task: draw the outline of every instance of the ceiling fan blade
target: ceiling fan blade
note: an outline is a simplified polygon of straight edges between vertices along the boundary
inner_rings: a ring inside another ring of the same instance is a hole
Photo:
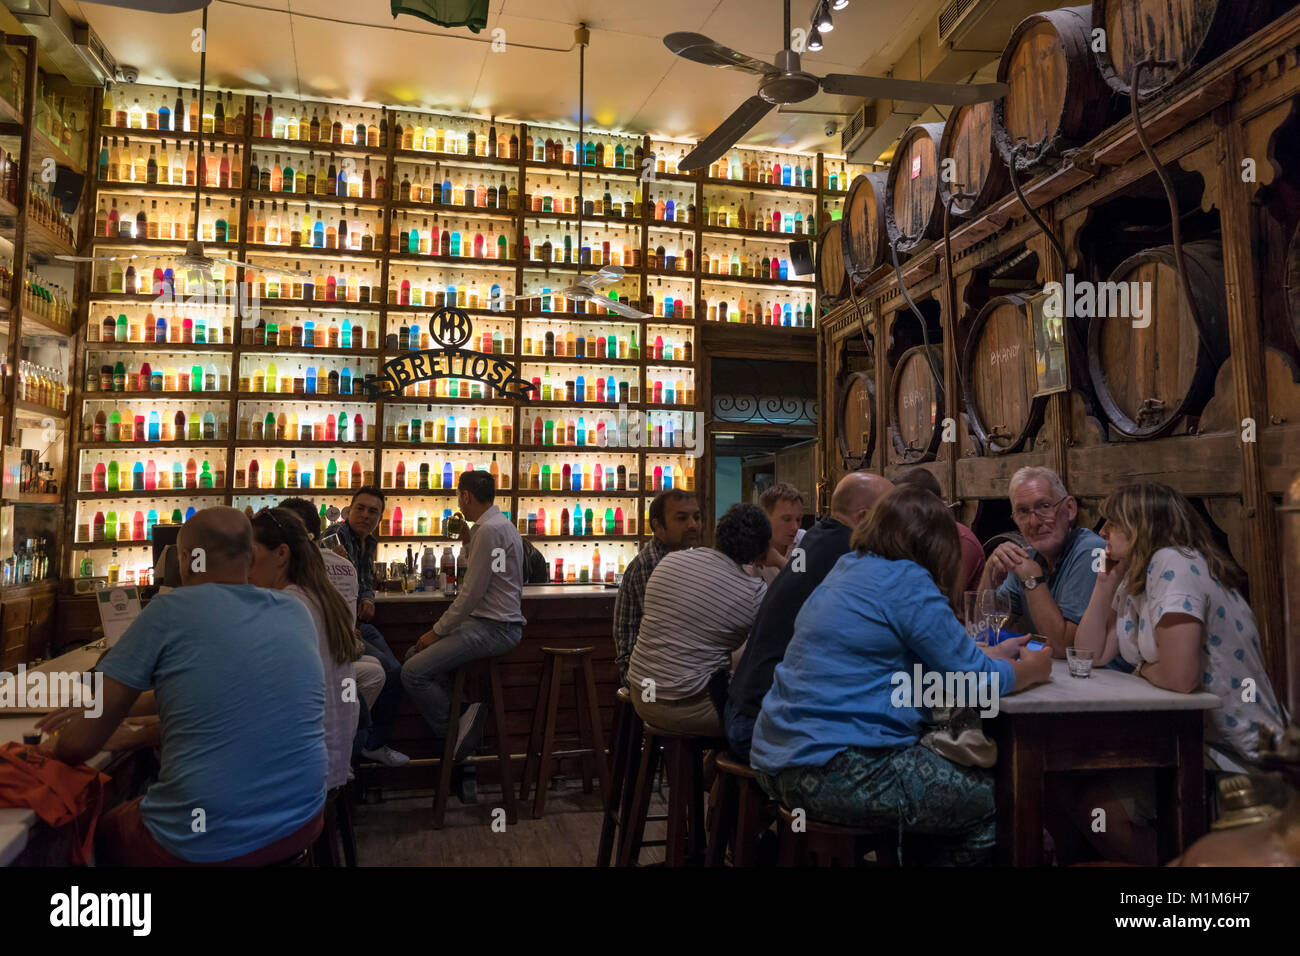
[[[82,256],[58,254],[53,257],[55,259],[72,262],[122,261],[132,260],[141,257],[135,254],[116,256]]]
[[[220,264],[246,268],[257,272],[303,278],[311,277],[311,273],[307,271],[291,269],[286,267],[262,266],[222,257],[211,257],[211,262]]]
[[[762,76],[781,72],[775,66],[722,45],[701,34],[690,32],[674,32],[662,38],[665,45],[675,55],[706,65],[736,69]]]
[[[589,276],[580,278],[579,282],[593,289],[600,289],[615,284],[624,278],[625,272],[621,267],[605,266],[596,273]]]
[[[829,74],[820,80],[822,89],[825,93],[950,105],[965,105],[994,100],[1006,95],[1009,88],[1002,83],[966,84],[913,81],[887,77],[874,77],[846,74]]]
[[[599,305],[627,318],[651,318],[650,315],[622,302],[618,300],[598,297],[594,301]]]
[[[596,298],[594,291],[589,285],[579,282],[562,290],[560,294],[564,297],[571,300],[579,302],[584,302]]]
[[[722,155],[769,112],[775,105],[756,95],[746,100],[716,129],[682,160],[678,164],[679,170],[687,172],[706,167]]]

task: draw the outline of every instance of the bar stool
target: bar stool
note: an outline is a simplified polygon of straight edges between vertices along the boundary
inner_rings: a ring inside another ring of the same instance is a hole
[[[697,865],[702,862],[705,848],[703,760],[705,751],[726,749],[726,741],[722,738],[683,735],[645,724],[642,752],[632,802],[619,852],[618,865],[626,868],[637,863],[642,846],[654,778],[661,755],[668,765],[669,790],[665,865],[672,867]]]
[[[729,752],[717,756],[716,765],[718,773],[714,788],[715,800],[711,801],[711,819],[705,865],[711,867],[724,866],[726,845],[732,845],[732,867],[751,867],[756,865],[759,838],[768,828],[773,818],[770,799],[758,785],[754,770]]]
[[[777,810],[780,821],[778,866],[787,867],[809,866],[822,867],[863,867],[866,852],[876,850],[877,867],[897,867],[897,835],[867,828],[838,825],[805,818],[802,823],[805,829],[801,834],[793,830],[794,816],[786,807],[778,805]]]
[[[356,856],[355,837],[351,821],[348,788],[345,784],[327,793],[322,832],[311,850],[314,864],[319,867],[339,867],[338,848],[341,841],[343,852],[343,867],[356,867]]]
[[[501,657],[489,657],[469,662],[456,669],[452,689],[448,727],[439,768],[439,777],[433,808],[433,828],[438,829],[444,825],[446,806],[450,791],[456,745],[461,719],[460,711],[467,675],[471,672],[480,677],[486,669],[488,680],[490,716],[496,732],[496,748],[507,822],[513,825],[518,818],[512,780],[510,750],[506,738],[504,700],[499,666]]]
[[[625,832],[635,788],[636,770],[640,762],[640,748],[643,738],[644,724],[632,705],[630,693],[626,687],[620,687],[617,692],[614,710],[611,753],[611,775],[610,788],[605,794],[603,823],[597,857],[597,867],[609,867],[619,834]],[[664,846],[667,841],[660,839],[640,842],[642,847]],[[647,822],[667,820],[667,814],[647,815]]]
[[[591,661],[592,647],[568,648],[543,647],[542,679],[538,695],[520,788],[519,801],[526,804],[532,784],[538,785],[533,807],[533,818],[540,819],[544,815],[545,799],[555,760],[561,757],[581,755],[583,759],[584,793],[592,793],[592,767],[594,763],[604,798],[611,794],[609,772],[604,750],[604,740]],[[554,751],[561,686],[566,669],[572,676],[577,714],[579,749]]]

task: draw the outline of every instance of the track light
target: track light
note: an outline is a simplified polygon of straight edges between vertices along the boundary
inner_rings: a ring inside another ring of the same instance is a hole
[[[818,8],[818,12],[814,17],[814,25],[818,31],[824,34],[833,31],[833,22],[825,3]]]
[[[843,10],[848,6],[849,0],[833,0],[832,6],[832,10],[837,11]]]
[[[821,35],[816,26],[812,26],[810,32],[806,48],[810,51],[819,51],[823,49],[823,43]]]

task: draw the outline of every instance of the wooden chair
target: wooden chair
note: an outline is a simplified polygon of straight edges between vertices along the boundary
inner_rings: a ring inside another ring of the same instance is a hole
[[[351,821],[349,802],[349,787],[342,786],[331,791],[327,794],[322,831],[312,848],[313,865],[320,867],[356,867],[355,837]],[[341,842],[343,857],[340,865],[338,850]]]
[[[604,748],[604,739],[591,660],[593,647],[567,648],[543,647],[542,679],[533,718],[532,729],[520,786],[519,801],[526,804],[532,785],[538,785],[533,807],[533,818],[540,819],[544,814],[546,794],[556,760],[562,757],[581,755],[583,762],[584,793],[592,793],[592,766],[599,779],[602,794],[607,799],[610,792],[610,776]],[[566,671],[572,674],[578,724],[578,748],[560,751],[555,750],[561,684]]]
[[[672,867],[700,865],[703,861],[705,846],[703,762],[705,751],[726,749],[726,740],[719,738],[681,735],[646,724],[644,731],[644,739],[632,803],[626,821],[617,864],[622,867],[637,865],[642,845],[655,776],[661,756],[667,764],[669,793],[667,814],[666,865]]]
[[[643,739],[644,724],[632,705],[629,689],[620,686],[616,696],[613,721],[610,788],[605,794],[603,822],[597,856],[597,867],[610,867],[619,837],[625,832],[633,798]],[[646,847],[666,845],[666,840],[643,840],[640,845]],[[667,814],[647,815],[646,822],[666,821]]]
[[[449,719],[443,752],[439,768],[439,778],[433,806],[433,828],[438,829],[444,825],[446,806],[450,792],[456,745],[461,720],[460,709],[464,694],[467,675],[472,671],[480,675],[486,670],[488,681],[488,715],[496,730],[496,747],[507,823],[516,823],[518,818],[512,779],[510,751],[507,740],[503,690],[499,666],[500,656],[472,661],[456,669],[451,697]]]
[[[867,852],[876,850],[877,867],[897,867],[897,833],[827,823],[806,818],[801,821],[803,832],[794,831],[794,815],[787,808],[778,805],[779,827],[779,866],[786,867],[812,866],[817,867],[864,866]]]
[[[753,867],[757,861],[759,838],[768,828],[773,818],[771,799],[759,788],[753,768],[728,752],[717,757],[716,764],[718,773],[714,787],[714,799],[710,805],[711,819],[705,865],[711,867],[724,866],[727,846],[732,846],[732,867]]]

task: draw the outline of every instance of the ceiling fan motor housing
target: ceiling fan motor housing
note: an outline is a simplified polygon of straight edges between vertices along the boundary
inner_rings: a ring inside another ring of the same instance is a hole
[[[796,52],[787,49],[779,52],[776,56],[774,64],[781,73],[770,75],[760,83],[759,96],[768,102],[776,104],[786,104],[800,102],[814,96],[819,90],[818,78],[801,70],[800,58]]]

